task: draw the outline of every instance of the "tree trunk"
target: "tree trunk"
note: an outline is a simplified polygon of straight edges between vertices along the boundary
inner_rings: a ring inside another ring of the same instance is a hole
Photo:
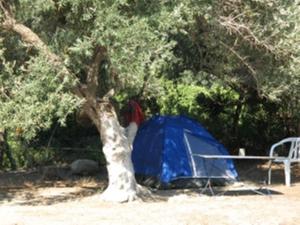
[[[96,107],[96,112],[89,110],[88,114],[91,118],[95,124],[100,134],[100,137],[103,144],[103,150],[107,162],[107,166],[109,183],[107,188],[102,195],[102,199],[107,201],[120,202],[124,202],[131,201],[137,198],[139,193],[140,188],[137,184],[134,176],[134,172],[133,165],[131,159],[131,149],[128,142],[126,136],[125,138],[124,130],[119,123],[114,108],[111,103],[107,102],[97,102]]]
[[[97,87],[100,87],[98,82],[99,68],[101,62],[106,56],[106,50],[102,47],[97,47],[87,74],[87,85],[79,83],[72,89],[72,92],[79,97],[85,99],[86,101],[85,109],[90,118],[96,126],[99,132],[101,140],[103,144],[103,151],[106,157],[109,180],[109,184],[102,196],[104,200],[120,202],[124,202],[134,200],[139,193],[144,193],[146,191],[140,192],[141,187],[137,185],[134,175],[133,166],[131,160],[131,150],[122,128],[119,123],[116,115],[115,110],[108,100],[96,101],[97,95]],[[62,77],[77,77],[65,67],[64,62],[59,56],[52,52],[45,43],[41,40],[39,36],[28,27],[22,24],[17,23],[14,18],[9,4],[5,4],[3,0],[0,0],[0,11],[2,10],[4,14],[4,22],[0,26],[1,27],[6,30],[15,32],[19,34],[24,42],[33,46],[44,54],[52,65],[60,68]]]
[[[0,129],[0,167],[1,169],[3,165],[3,161],[6,144],[5,146],[5,139],[4,130]]]
[[[232,130],[232,134],[235,139],[234,147],[237,148],[243,147],[241,146],[240,145],[240,136],[238,127],[240,118],[241,117],[241,113],[243,108],[244,100],[244,95],[242,94],[240,94],[237,105],[236,106],[235,112],[233,116]]]
[[[16,163],[12,155],[11,151],[7,142],[7,134],[5,129],[0,129],[0,169],[3,165],[4,154],[6,153],[8,159],[10,163],[11,167],[12,170],[16,170]]]

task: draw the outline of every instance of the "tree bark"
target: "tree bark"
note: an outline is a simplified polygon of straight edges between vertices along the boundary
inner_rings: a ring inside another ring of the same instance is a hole
[[[87,81],[87,85],[78,83],[78,85],[71,90],[77,96],[86,100],[84,107],[85,110],[99,131],[100,137],[103,144],[103,151],[105,155],[107,163],[107,167],[109,178],[109,183],[108,187],[102,195],[102,199],[117,202],[124,202],[134,200],[140,192],[141,188],[137,184],[134,176],[134,172],[131,157],[131,150],[122,128],[119,123],[114,108],[107,98],[103,98],[98,101],[97,99],[96,90],[99,85],[97,81],[99,73],[99,67],[101,60],[106,54],[103,48],[99,47],[96,49],[94,57],[88,71]],[[39,36],[28,27],[15,21],[9,6],[0,0],[0,9],[4,12],[5,18],[4,22],[0,26],[6,30],[19,34],[24,42],[33,46],[45,55],[53,66],[60,68],[62,76],[68,76],[75,77],[75,75],[65,67],[62,59],[50,50],[46,44],[41,40]]]
[[[107,166],[109,181],[108,187],[102,195],[102,199],[109,201],[120,202],[132,201],[137,198],[138,191],[138,187],[134,175],[134,171],[131,159],[131,149],[127,140],[124,133],[124,129],[120,125],[117,118],[114,108],[109,102],[102,102],[97,104],[97,120],[99,117],[99,122],[97,125],[98,130],[101,135],[101,139],[103,144],[103,151],[105,155],[107,162]]]

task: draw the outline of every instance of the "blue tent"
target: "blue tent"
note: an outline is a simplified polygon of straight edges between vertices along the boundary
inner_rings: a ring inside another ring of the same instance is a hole
[[[193,154],[217,155],[228,155],[227,150],[204,128],[200,124],[193,120],[184,116],[154,116],[143,124],[139,129],[133,145],[132,159],[136,175],[153,177],[163,184],[167,184],[176,180],[183,178],[220,178],[228,180],[235,180],[237,177],[237,173],[234,167],[232,160],[228,159],[204,159]]]

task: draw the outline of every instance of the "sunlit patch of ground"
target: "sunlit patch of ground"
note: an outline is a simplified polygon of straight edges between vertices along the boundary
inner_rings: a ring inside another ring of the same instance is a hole
[[[292,187],[284,186],[283,166],[274,166],[274,184],[267,186],[261,181],[265,179],[267,165],[240,165],[241,170],[248,172],[241,175],[241,182],[235,185],[224,188],[212,188],[216,195],[212,197],[209,190],[201,194],[201,189],[185,190],[155,190],[152,196],[140,201],[124,204],[115,204],[102,202],[99,197],[106,185],[106,180],[101,177],[68,179],[63,181],[51,181],[39,180],[39,176],[35,172],[27,173],[22,172],[14,173],[0,173],[0,225],[75,225],[124,224],[197,224],[203,225],[210,224],[229,224],[286,225],[295,225],[300,223],[300,166],[293,166]],[[265,195],[256,194],[253,190],[261,190]],[[265,192],[266,188],[269,192]]]

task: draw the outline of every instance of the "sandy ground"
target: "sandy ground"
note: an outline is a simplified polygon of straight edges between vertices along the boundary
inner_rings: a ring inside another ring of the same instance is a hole
[[[104,177],[81,178],[59,181],[50,181],[40,180],[40,175],[35,172],[0,173],[0,225],[78,225],[135,224],[172,224],[184,225],[191,224],[204,225],[213,224],[229,225],[237,224],[248,225],[252,224],[263,225],[300,225],[300,166],[293,166],[292,187],[283,186],[284,180],[282,166],[274,166],[274,184],[267,186],[260,183],[261,178],[266,176],[266,165],[252,165],[239,165],[243,171],[251,170],[240,177],[243,182],[225,188],[213,188],[217,195],[212,196],[209,191],[201,194],[201,189],[185,190],[154,190],[152,197],[149,196],[141,201],[123,204],[117,204],[102,202],[99,197],[106,184]],[[261,195],[252,191],[260,188],[268,188],[261,191],[265,193],[271,192],[271,195]]]

